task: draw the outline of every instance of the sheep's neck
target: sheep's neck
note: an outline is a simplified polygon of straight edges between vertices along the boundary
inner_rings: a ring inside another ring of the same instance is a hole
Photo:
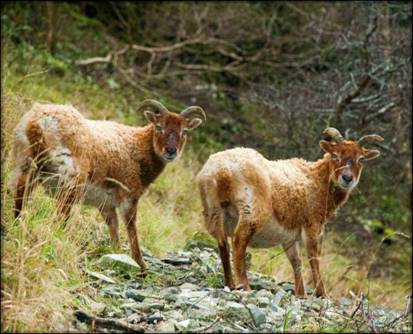
[[[139,144],[141,150],[143,154],[140,155],[138,161],[140,168],[140,177],[142,185],[146,187],[156,179],[163,170],[165,166],[165,164],[158,156],[155,151],[153,143],[154,129],[153,125],[149,125],[144,127],[140,133]]]
[[[320,161],[318,170],[320,179],[322,180],[321,185],[321,193],[326,194],[325,203],[325,217],[326,219],[330,217],[335,213],[337,209],[344,205],[347,200],[349,195],[349,191],[344,190],[339,187],[335,185],[331,178],[330,164],[330,160],[326,157]]]

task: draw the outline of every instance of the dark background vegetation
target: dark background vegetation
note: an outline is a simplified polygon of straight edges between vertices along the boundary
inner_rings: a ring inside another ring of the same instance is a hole
[[[74,73],[77,80],[92,81],[104,89],[111,89],[124,97],[125,103],[119,107],[125,119],[134,122],[137,104],[144,96],[159,99],[172,110],[188,105],[200,105],[207,111],[208,121],[192,141],[200,161],[204,162],[209,154],[221,149],[242,146],[256,148],[269,159],[281,159],[298,156],[312,161],[322,156],[318,143],[324,127],[335,126],[349,139],[357,139],[365,134],[376,133],[385,138],[384,142],[373,145],[383,153],[379,159],[366,163],[360,184],[346,205],[327,228],[341,242],[346,241],[340,252],[354,259],[355,264],[364,265],[371,276],[392,279],[402,276],[410,278],[411,252],[411,107],[412,97],[411,38],[412,10],[410,2],[395,1],[381,2],[133,2],[101,2],[82,1],[75,3],[39,2],[2,2],[2,36],[15,50],[15,62],[23,63],[36,56],[48,69],[50,74],[64,81]]]

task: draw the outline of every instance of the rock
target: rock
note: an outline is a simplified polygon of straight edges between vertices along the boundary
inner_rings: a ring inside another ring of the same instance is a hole
[[[133,289],[128,289],[125,294],[127,298],[131,298],[135,300],[136,301],[140,302],[144,300],[147,296],[147,295],[145,292]]]
[[[247,304],[247,306],[251,312],[254,318],[256,326],[259,327],[263,324],[266,323],[266,318],[265,313],[256,306],[252,304]]]
[[[277,292],[271,302],[271,306],[274,307],[274,311],[276,311],[281,302],[283,298],[286,294],[284,291],[281,290]]]
[[[103,274],[96,272],[90,271],[86,271],[86,273],[93,277],[94,277],[101,280],[102,281],[109,283],[115,284],[116,282],[116,281],[109,277]]]
[[[118,268],[123,271],[127,271],[132,270],[136,271],[140,270],[140,268],[136,262],[129,256],[125,254],[107,254],[101,257],[100,262],[103,266],[110,267],[114,267]]]
[[[165,308],[165,304],[166,302],[162,300],[158,300],[151,298],[145,298],[141,303],[137,303],[136,308],[137,309],[143,312],[149,312],[153,310],[162,310]]]
[[[175,331],[175,325],[173,321],[163,321],[158,324],[157,323],[156,330],[157,332],[161,332],[172,333]]]
[[[264,297],[259,297],[261,298],[257,298],[257,305],[260,307],[266,307],[270,304],[270,300],[268,298]]]
[[[182,290],[198,290],[199,288],[200,287],[196,285],[191,283],[185,283],[180,286],[181,291]]]
[[[198,322],[195,320],[191,319],[187,319],[176,323],[176,325],[179,331],[188,332],[186,331],[191,331],[191,329],[193,329],[198,326]]]
[[[263,289],[259,290],[256,294],[256,297],[263,297],[272,298],[273,296],[273,295],[270,291]]]
[[[160,291],[159,295],[166,300],[171,302],[175,302],[177,300],[178,296],[181,292],[181,291],[179,288],[175,287],[169,287]]]
[[[172,319],[178,321],[184,320],[184,315],[183,317],[182,311],[178,310],[171,310],[163,313],[166,318],[167,319],[171,320]]]
[[[121,297],[122,295],[122,289],[118,286],[111,285],[109,286],[105,286],[102,288],[100,293],[104,295],[107,295],[117,297]]]
[[[282,289],[284,289],[284,291],[294,293],[295,289],[294,285],[289,283],[285,283],[281,285]]]

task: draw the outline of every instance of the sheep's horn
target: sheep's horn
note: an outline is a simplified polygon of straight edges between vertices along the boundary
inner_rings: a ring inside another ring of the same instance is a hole
[[[380,141],[380,142],[384,140],[382,137],[376,134],[371,134],[373,135],[366,135],[360,138],[357,142],[357,143],[360,147],[365,145],[371,142],[376,141]]]
[[[204,111],[201,107],[197,106],[191,106],[187,108],[180,113],[181,116],[184,117],[189,118],[187,117],[191,114],[193,114],[197,116],[201,116],[201,117],[205,123],[206,119],[206,115]]]
[[[168,112],[167,108],[157,101],[152,99],[145,99],[138,107],[139,110],[145,107],[150,107],[154,110],[158,112],[159,114],[163,114]]]
[[[341,134],[338,129],[331,127],[327,127],[323,132],[323,134],[325,138],[325,140],[330,141],[340,142],[344,140],[343,136]]]

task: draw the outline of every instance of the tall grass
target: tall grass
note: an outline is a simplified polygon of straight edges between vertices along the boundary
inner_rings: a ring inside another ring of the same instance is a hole
[[[78,107],[89,117],[98,119],[109,118],[131,124],[142,124],[142,117],[119,112],[124,109],[125,97],[115,92],[100,90],[93,84],[83,83],[75,83],[69,78],[65,83],[32,63],[31,73],[18,71],[10,65],[6,54],[4,65],[2,106],[2,157],[4,161],[2,168],[2,225],[7,229],[2,239],[2,330],[7,331],[68,331],[73,308],[78,302],[77,296],[81,294],[86,295],[90,293],[85,270],[101,255],[111,250],[107,228],[97,210],[90,207],[77,205],[68,223],[64,225],[57,217],[55,201],[46,195],[41,187],[36,188],[25,208],[21,219],[13,219],[13,195],[6,188],[10,178],[10,172],[13,166],[10,156],[13,129],[22,115],[29,109],[34,101],[61,103],[71,102]],[[194,177],[200,165],[189,144],[181,160],[168,165],[166,169],[141,200],[138,211],[138,233],[142,246],[157,255],[182,248],[187,236],[200,228],[200,204],[194,182]],[[129,252],[129,245],[125,227],[120,225],[120,238],[123,252]],[[136,104],[141,99],[136,96]]]

